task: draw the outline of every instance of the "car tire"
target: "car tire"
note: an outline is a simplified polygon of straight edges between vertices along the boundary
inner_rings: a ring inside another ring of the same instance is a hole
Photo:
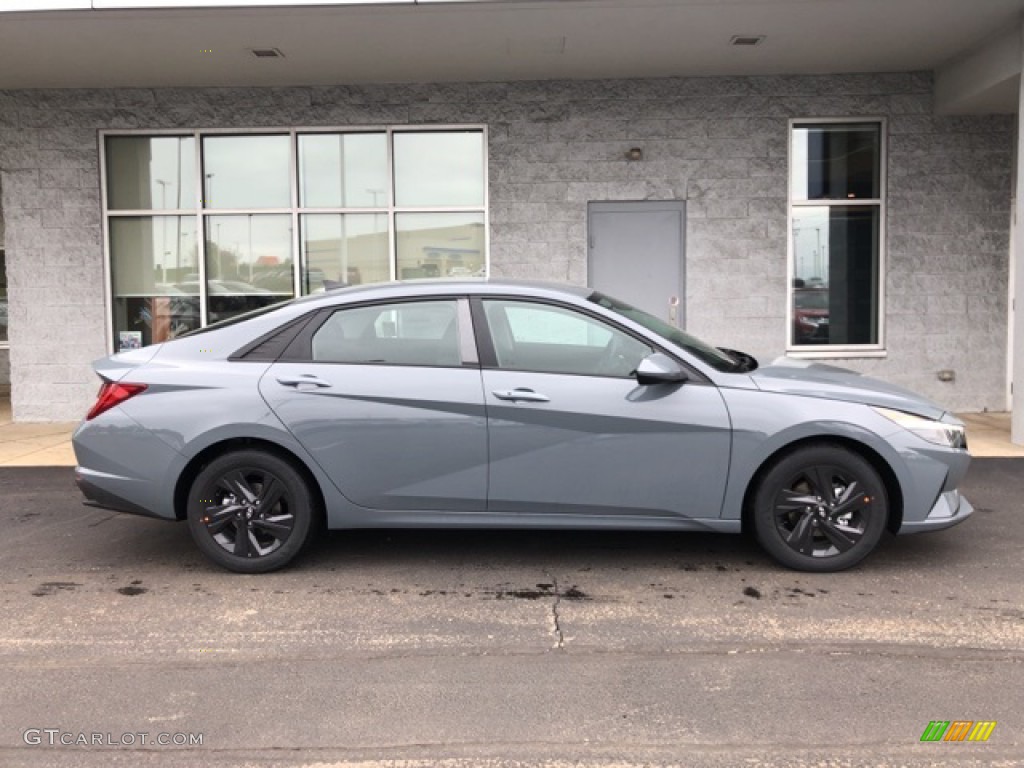
[[[303,476],[286,460],[263,450],[246,450],[228,453],[215,459],[200,471],[192,484],[187,505],[187,519],[191,535],[202,552],[215,563],[227,569],[242,573],[264,573],[279,569],[293,560],[308,544],[314,535],[319,517],[316,500]]]
[[[841,445],[822,443],[799,448],[779,459],[761,477],[754,497],[753,520],[756,537],[765,551],[781,564],[796,570],[815,572],[834,572],[849,568],[860,562],[874,550],[886,529],[889,507],[885,485],[875,468],[861,455]]]

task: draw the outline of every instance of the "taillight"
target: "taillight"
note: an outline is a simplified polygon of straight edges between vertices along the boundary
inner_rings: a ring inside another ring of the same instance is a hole
[[[86,416],[86,420],[91,420],[117,405],[146,390],[148,386],[144,384],[124,383],[105,381],[98,392],[97,400]]]

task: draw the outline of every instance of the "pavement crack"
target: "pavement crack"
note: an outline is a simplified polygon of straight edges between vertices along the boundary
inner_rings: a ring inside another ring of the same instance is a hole
[[[559,608],[561,601],[561,595],[557,580],[557,578],[552,577],[553,591],[553,602],[551,606],[553,631],[556,637],[555,649],[560,650],[564,649],[564,635],[562,630],[560,621]]]

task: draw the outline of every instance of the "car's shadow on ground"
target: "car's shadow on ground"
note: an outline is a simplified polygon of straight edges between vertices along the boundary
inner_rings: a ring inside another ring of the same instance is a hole
[[[407,568],[495,570],[505,569],[626,571],[661,567],[685,571],[759,572],[786,571],[769,558],[750,536],[707,533],[609,531],[355,529],[324,532],[287,571],[301,573],[396,567]],[[91,551],[103,561],[125,564],[179,567],[188,570],[223,572],[200,555],[185,526],[127,517],[121,537]],[[968,544],[955,530],[923,535],[897,537],[886,533],[875,552],[857,568],[881,574],[913,568],[920,573],[945,571],[952,567],[977,567],[986,560],[986,552]]]

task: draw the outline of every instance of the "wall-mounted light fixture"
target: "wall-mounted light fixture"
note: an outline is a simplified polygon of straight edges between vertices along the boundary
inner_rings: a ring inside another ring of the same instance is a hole
[[[626,153],[626,159],[630,161],[639,161],[643,159],[643,149],[639,147],[634,147],[629,149]]]

